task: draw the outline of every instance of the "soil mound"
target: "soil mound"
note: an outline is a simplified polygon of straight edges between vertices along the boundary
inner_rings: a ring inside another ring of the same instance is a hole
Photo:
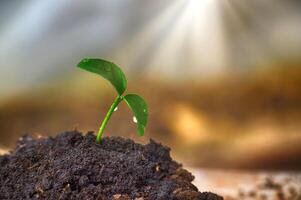
[[[53,138],[39,138],[35,139],[29,136],[25,136],[20,139],[15,150],[6,155],[0,156],[0,199],[47,199],[56,200],[60,199],[103,200],[111,199],[126,200],[199,200],[222,200],[222,198],[214,194],[205,192],[201,193],[191,182],[194,177],[179,164],[172,160],[170,156],[170,149],[159,144],[151,140],[148,144],[144,145],[138,144],[129,139],[125,139],[118,137],[111,137],[103,138],[100,144],[95,144],[95,136],[90,132],[84,136],[77,131],[61,133]]]

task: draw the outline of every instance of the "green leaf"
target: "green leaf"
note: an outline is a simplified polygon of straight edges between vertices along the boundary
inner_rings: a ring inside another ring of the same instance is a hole
[[[146,103],[143,98],[135,94],[128,94],[124,96],[124,99],[125,101],[132,111],[137,121],[137,132],[139,136],[143,136],[144,135],[144,131],[147,123],[148,115],[148,107]]]
[[[123,72],[118,66],[111,62],[105,60],[99,59],[92,59],[86,58],[82,60],[81,60],[79,64],[77,66],[90,72],[92,72],[100,75],[104,78],[111,82],[111,83],[115,88],[120,96],[121,95],[122,95],[126,89],[127,83],[127,82],[126,78]]]

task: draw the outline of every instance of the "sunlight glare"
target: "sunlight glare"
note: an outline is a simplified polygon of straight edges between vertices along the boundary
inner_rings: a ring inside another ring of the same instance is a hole
[[[116,57],[125,59],[120,61],[126,65],[133,66],[138,68],[143,66],[151,76],[155,75],[159,71],[169,75],[185,77],[206,76],[211,73],[215,73],[222,70],[226,59],[225,35],[219,13],[219,0],[181,0],[174,1],[172,5],[164,11],[153,20],[146,24],[144,28],[130,39],[125,46]],[[187,70],[183,71],[184,65]],[[122,52],[126,52],[124,55]]]
[[[188,10],[191,12],[199,12],[199,11],[202,6],[203,5],[207,3],[209,3],[207,2],[211,0],[188,0]]]

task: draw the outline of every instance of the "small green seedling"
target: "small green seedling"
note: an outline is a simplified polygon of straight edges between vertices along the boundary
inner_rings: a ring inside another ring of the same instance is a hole
[[[105,60],[99,59],[91,59],[85,58],[77,65],[78,67],[97,74],[108,80],[115,88],[118,94],[118,95],[112,104],[103,121],[100,127],[96,139],[97,144],[100,142],[105,128],[112,114],[117,108],[118,104],[123,100],[125,101],[128,106],[132,111],[134,115],[133,119],[136,124],[137,122],[137,133],[139,136],[143,136],[147,122],[148,116],[148,107],[146,103],[143,98],[136,94],[129,94],[123,95],[126,89],[127,85],[127,81],[125,76],[122,70],[118,66],[111,62]]]

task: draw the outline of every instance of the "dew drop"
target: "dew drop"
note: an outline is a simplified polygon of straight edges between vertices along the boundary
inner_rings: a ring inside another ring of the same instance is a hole
[[[118,110],[118,107],[115,107],[114,112]]]
[[[133,120],[134,121],[132,122],[137,123],[137,119],[134,115]]]

